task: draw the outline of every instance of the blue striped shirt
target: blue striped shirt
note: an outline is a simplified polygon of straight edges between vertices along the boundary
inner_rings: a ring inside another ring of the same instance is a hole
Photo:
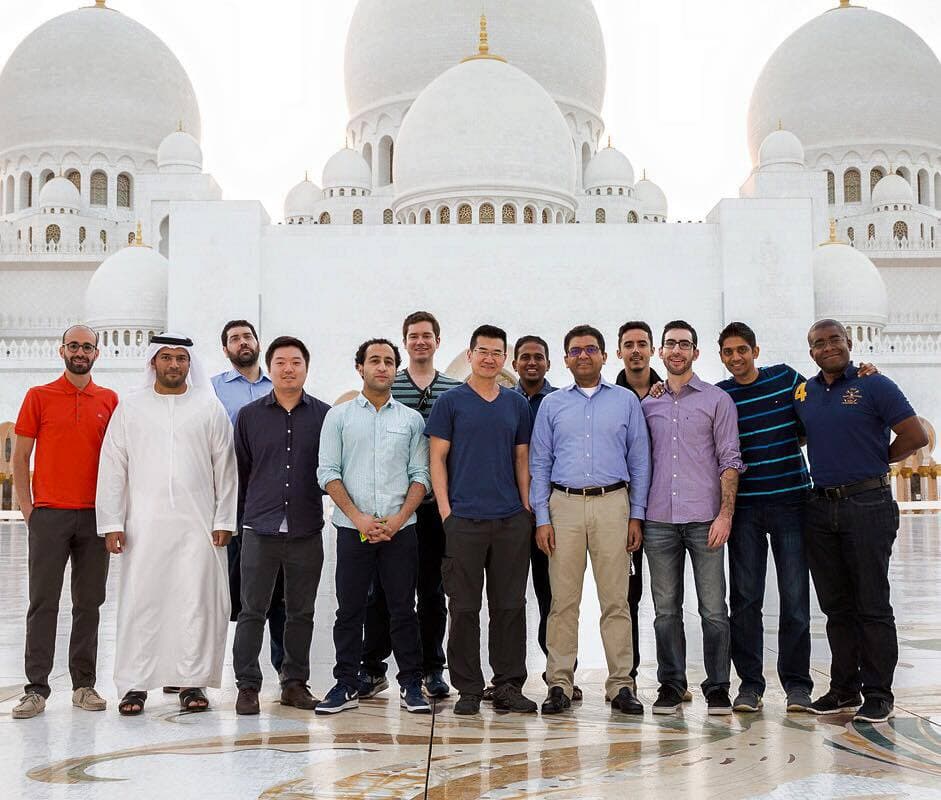
[[[794,410],[792,400],[795,388],[806,379],[785,363],[760,368],[758,378],[750,384],[738,384],[733,377],[716,384],[727,392],[736,404],[741,452],[748,469],[740,477],[736,504],[743,507],[768,503],[787,503],[803,500],[803,494],[811,485],[809,473],[798,440],[804,435],[803,428]]]

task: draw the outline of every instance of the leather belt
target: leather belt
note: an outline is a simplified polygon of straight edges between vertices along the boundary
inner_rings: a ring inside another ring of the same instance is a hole
[[[890,486],[890,481],[887,475],[881,477],[869,479],[850,484],[832,487],[814,487],[813,491],[819,495],[829,499],[845,499],[860,493],[871,490]]]
[[[553,483],[551,485],[553,489],[563,492],[567,495],[573,495],[586,497],[599,496],[603,496],[606,494],[626,487],[627,483],[624,480],[613,484],[601,487],[570,488],[559,484]]]

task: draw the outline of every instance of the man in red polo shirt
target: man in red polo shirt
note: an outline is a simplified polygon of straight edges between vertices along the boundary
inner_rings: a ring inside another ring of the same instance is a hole
[[[14,430],[16,436],[13,460],[14,487],[29,531],[29,595],[25,656],[26,692],[11,714],[16,719],[32,718],[43,711],[50,692],[47,678],[53,666],[58,610],[66,563],[71,560],[72,627],[69,652],[69,667],[73,685],[72,705],[91,711],[105,710],[106,702],[95,690],[99,609],[104,600],[109,559],[103,540],[97,536],[95,505],[99,453],[107,425],[118,400],[116,393],[91,382],[91,369],[98,356],[97,335],[83,324],[66,329],[59,352],[66,372],[54,382],[31,388],[25,397]],[[30,457],[36,447],[32,486],[30,480]]]

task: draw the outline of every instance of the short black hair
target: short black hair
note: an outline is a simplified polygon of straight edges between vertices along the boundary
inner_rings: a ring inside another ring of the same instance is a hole
[[[61,341],[63,345],[65,344],[66,336],[69,331],[76,328],[83,328],[94,334],[96,348],[98,347],[99,341],[99,333],[84,323],[78,323],[71,325],[63,331]]]
[[[221,338],[221,342],[224,349],[227,345],[227,337],[228,333],[232,328],[241,327],[249,327],[257,342],[258,338],[256,330],[252,323],[243,319],[229,320],[222,329]]]
[[[564,352],[567,356],[570,341],[574,338],[582,336],[593,336],[596,340],[602,352],[605,352],[605,341],[602,333],[596,328],[590,325],[584,324],[574,327],[565,334],[564,341]]]
[[[496,326],[489,324],[484,324],[477,327],[474,331],[470,339],[469,349],[473,350],[476,346],[478,337],[499,339],[503,342],[504,352],[507,348],[507,335],[504,330]]]
[[[375,345],[387,345],[392,349],[394,356],[396,370],[401,365],[401,357],[397,346],[387,339],[383,338],[372,338],[362,343],[357,350],[354,359],[355,366],[360,366],[364,365],[367,351],[370,346]]]
[[[618,331],[618,348],[620,348],[622,336],[629,330],[637,329],[645,331],[648,337],[648,341],[651,347],[653,346],[653,339],[652,330],[647,322],[639,320],[632,320],[621,325]]]
[[[411,325],[423,322],[427,322],[431,324],[436,339],[440,338],[440,326],[437,320],[433,314],[427,311],[417,311],[410,314],[404,319],[402,327],[403,336],[403,340],[407,338],[408,329]]]
[[[818,329],[826,327],[835,327],[841,330],[844,338],[849,339],[849,334],[845,325],[835,319],[827,318],[826,318],[815,321],[808,330],[807,338],[809,344],[811,341],[811,335]]]
[[[517,359],[520,348],[526,344],[533,343],[539,344],[543,349],[547,359],[549,358],[549,347],[546,341],[542,338],[536,335],[524,335],[517,340],[514,346],[514,360]]]
[[[744,339],[753,350],[757,345],[757,341],[755,333],[746,323],[738,321],[734,321],[725,326],[719,336],[718,343],[721,350],[726,339],[732,337],[738,337]]]
[[[304,359],[306,366],[309,366],[310,356],[309,351],[305,344],[298,338],[290,336],[278,336],[269,345],[265,354],[265,362],[269,370],[275,351],[281,348],[294,347],[300,350]]]
[[[683,320],[674,320],[669,322],[664,326],[661,338],[661,346],[665,345],[664,344],[667,332],[672,329],[685,329],[690,331],[694,348],[698,348],[698,337],[696,331],[691,324]]]

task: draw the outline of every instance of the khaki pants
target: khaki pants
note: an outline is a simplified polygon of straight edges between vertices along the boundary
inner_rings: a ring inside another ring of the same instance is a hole
[[[626,550],[628,535],[629,502],[627,489],[621,489],[601,496],[583,497],[554,490],[550,498],[550,514],[555,533],[555,550],[549,560],[549,575],[552,597],[547,634],[548,659],[547,666],[547,685],[560,687],[571,698],[574,681],[574,667],[577,655],[579,614],[587,556],[590,555],[601,611],[600,630],[608,667],[608,677],[605,687],[607,698],[615,697],[621,688],[635,686],[630,674],[633,665],[632,625],[628,601],[630,574],[630,557]]]

